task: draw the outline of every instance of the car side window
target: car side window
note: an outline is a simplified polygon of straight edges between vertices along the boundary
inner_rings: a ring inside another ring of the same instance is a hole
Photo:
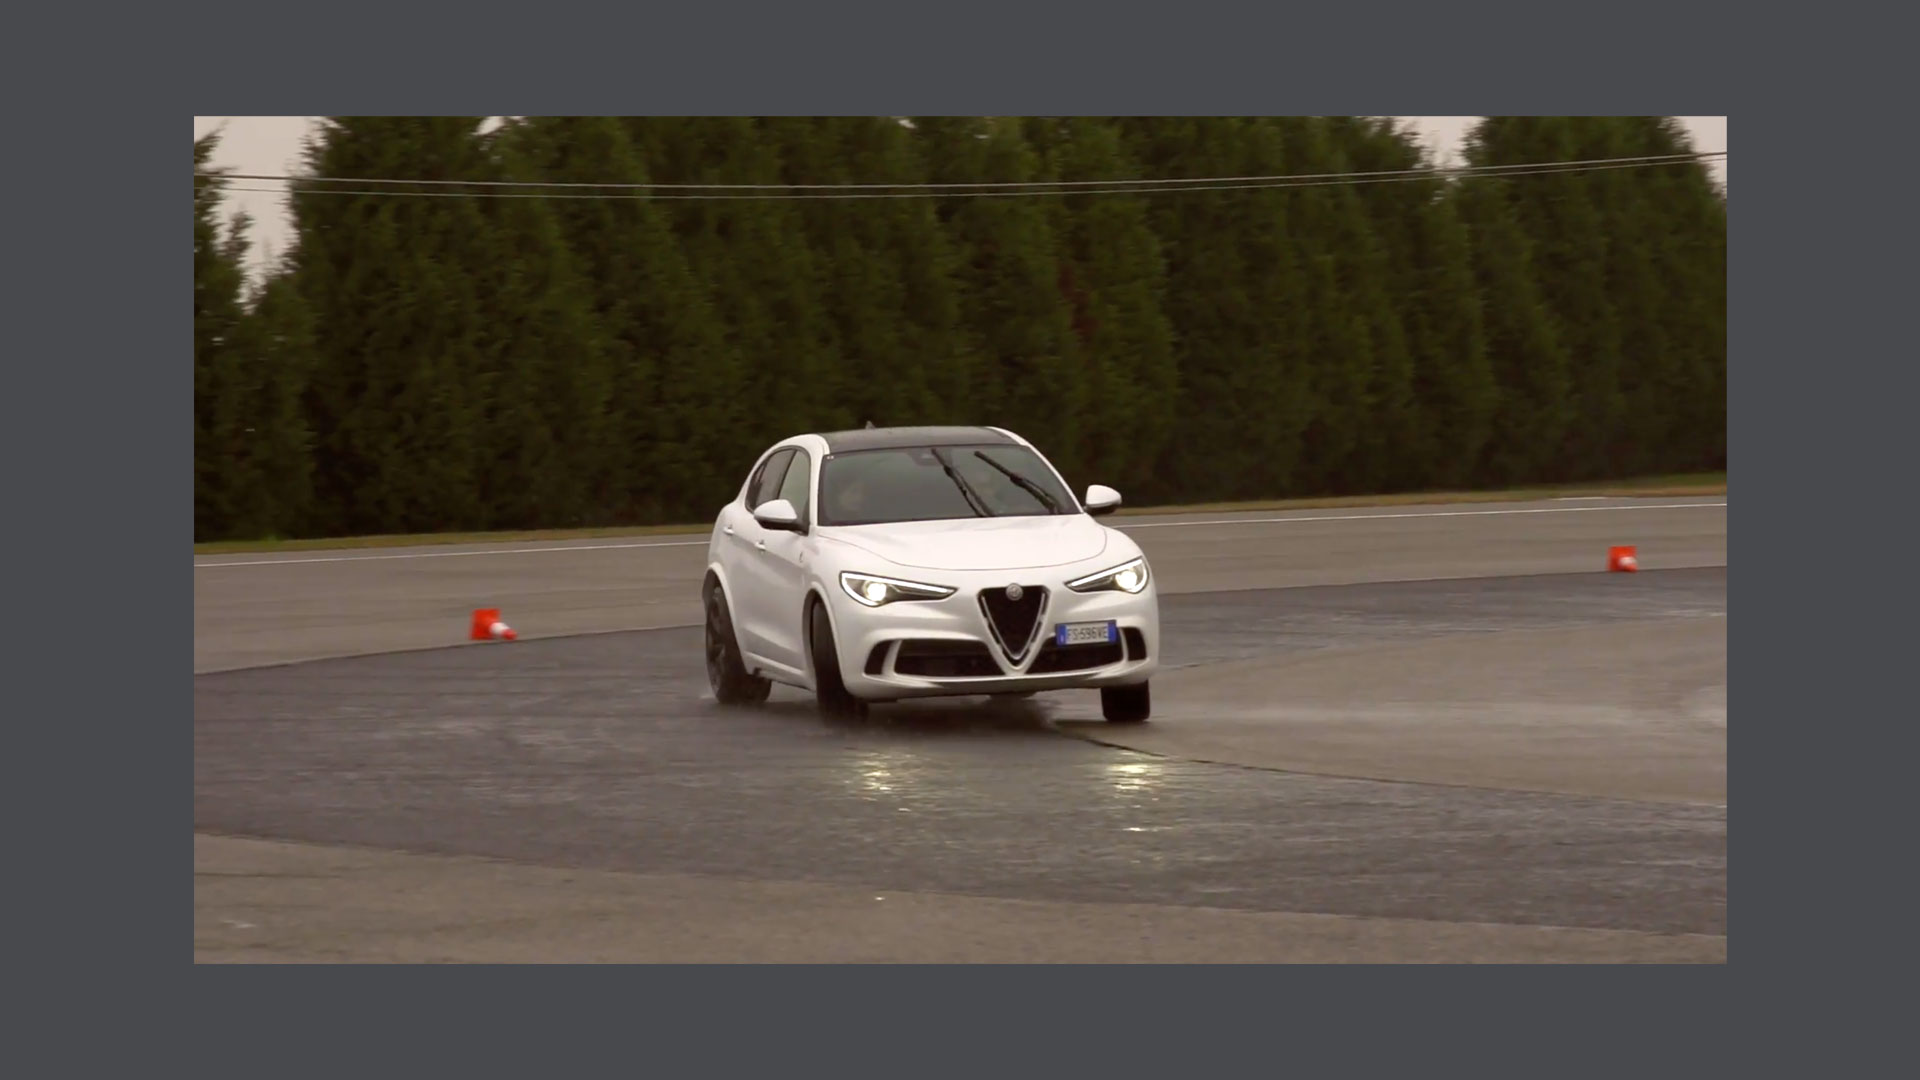
[[[796,451],[786,473],[785,479],[776,497],[788,500],[793,506],[800,520],[808,521],[808,496],[811,476],[810,457],[803,451]]]
[[[763,465],[748,491],[747,507],[750,511],[777,497],[790,460],[796,451],[789,447],[772,454]]]

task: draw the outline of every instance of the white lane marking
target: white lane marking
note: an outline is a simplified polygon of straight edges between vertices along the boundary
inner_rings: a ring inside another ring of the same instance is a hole
[[[1238,519],[1153,523],[1113,526],[1122,530],[1144,528],[1218,526],[1249,524],[1429,518],[1620,511],[1644,511],[1726,507],[1726,502],[1711,503],[1691,503],[1631,506],[1591,506],[1433,512],[1303,516],[1276,518]]]
[[[338,556],[217,562],[195,562],[195,569],[245,566],[280,565],[452,557],[554,553],[574,551],[587,551],[708,546],[709,540],[692,541],[564,546],[448,552],[415,552],[377,555]]]
[[[1128,524],[1112,526],[1120,530],[1316,522],[1536,514],[1621,511],[1647,511],[1728,507],[1726,502],[1596,507],[1578,506],[1520,509],[1495,509],[1402,513],[1379,513],[1226,519]],[[691,541],[561,546],[446,552],[425,552],[212,562],[195,562],[195,569],[253,566],[269,566],[433,558],[558,553],[582,551],[619,550],[708,546],[709,540]]]

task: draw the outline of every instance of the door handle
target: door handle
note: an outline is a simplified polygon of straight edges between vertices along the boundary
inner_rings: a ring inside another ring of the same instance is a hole
[[[763,552],[767,550],[765,540],[759,540],[761,541],[756,541],[755,546],[758,551]]]
[[[734,535],[735,531],[734,527],[730,524],[724,525],[724,534],[730,536]]]

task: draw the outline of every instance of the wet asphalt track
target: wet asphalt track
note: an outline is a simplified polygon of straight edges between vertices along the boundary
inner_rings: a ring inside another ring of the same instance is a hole
[[[708,702],[696,628],[528,640],[195,676],[195,827],[203,831],[510,859],[547,865],[827,883],[1025,899],[1140,903],[1713,934],[1726,933],[1725,809],[1307,776],[1154,757],[1096,745],[1055,730],[1049,720],[1097,716],[1093,695],[1051,695],[1028,705],[883,706],[861,723],[826,723],[799,694],[781,690],[764,710],[720,710]],[[1725,568],[1205,592],[1163,598],[1170,664],[1185,665],[1480,631],[1572,627],[1726,612]]]

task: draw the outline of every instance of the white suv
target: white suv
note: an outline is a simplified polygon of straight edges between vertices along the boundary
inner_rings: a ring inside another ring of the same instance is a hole
[[[763,702],[773,681],[812,691],[827,712],[858,713],[869,703],[932,696],[1025,694],[1069,688],[1098,688],[1108,721],[1143,722],[1151,712],[1149,680],[1159,664],[1158,598],[1146,558],[1131,538],[1094,520],[1119,508],[1120,494],[1097,484],[1078,502],[1054,467],[1026,439],[992,427],[905,427],[797,435],[766,450],[713,526],[704,585],[707,671],[716,700],[727,705]]]

